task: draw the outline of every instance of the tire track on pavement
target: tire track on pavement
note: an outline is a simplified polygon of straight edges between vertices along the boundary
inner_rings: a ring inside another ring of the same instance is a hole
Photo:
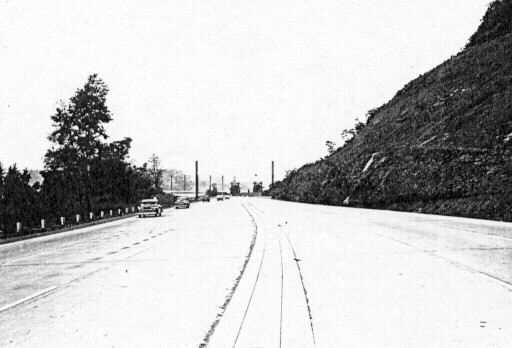
[[[293,253],[295,262],[296,263],[301,282],[302,287],[309,316],[310,325],[311,329],[311,333],[314,347],[316,347],[316,343],[314,331],[312,312],[311,310],[310,303],[304,281],[301,269],[300,268],[299,261],[300,261],[297,257],[295,250],[287,233],[284,231],[286,237]]]
[[[251,304],[252,299],[258,282],[262,267],[265,256],[266,248],[266,239],[265,242],[262,256],[258,271],[252,290],[249,300],[247,304],[245,312],[241,322],[240,325],[237,335],[233,344],[233,348],[235,347],[241,332],[246,317]]]
[[[252,258],[230,306],[218,328],[216,334],[209,343],[212,348],[241,347],[316,347],[316,339],[314,335],[311,310],[307,293],[295,250],[287,234],[288,243],[283,239],[286,231],[262,210],[250,203],[246,207],[252,215],[259,230],[259,240],[255,247],[254,254],[258,255],[256,259]],[[261,238],[261,233],[265,233],[265,238]]]
[[[222,314],[223,318],[213,338],[208,342],[209,346],[225,348],[246,347],[281,347],[283,343],[284,323],[284,280],[285,275],[284,268],[284,257],[278,230],[272,230],[254,207],[243,206],[252,217],[254,226],[258,229],[258,240],[254,247],[253,255],[257,255],[248,262],[247,268],[229,307],[229,310]],[[261,331],[263,323],[270,326],[268,331]],[[262,239],[261,233],[265,233]]]
[[[313,342],[314,347],[316,347],[316,343],[314,331],[313,318],[309,300],[304,280],[300,266],[298,257],[289,237],[287,232],[281,228],[282,226],[278,224],[280,232],[281,230],[285,235],[293,254],[294,259],[300,279],[306,305],[309,318],[309,322],[311,330],[311,334]],[[281,324],[280,333],[280,346],[281,348],[282,330],[282,322],[283,312],[282,312],[284,288],[282,252],[281,239],[278,231],[277,234],[279,241],[279,245],[281,256],[281,270],[282,274],[281,283],[281,315],[280,326]],[[264,211],[250,203],[249,204],[250,206],[260,213],[265,213]],[[263,220],[260,214],[257,215]]]
[[[215,331],[215,330],[224,314],[243,276],[253,252],[256,242],[258,234],[258,227],[254,218],[254,217],[243,203],[240,203],[250,217],[253,227],[254,231],[248,254],[245,261],[239,276],[236,278],[235,283],[222,306],[222,311],[217,316],[217,317],[206,334],[202,342],[199,346],[199,348],[203,348],[207,346],[210,341],[211,337]]]
[[[281,271],[281,284],[280,315],[280,333],[279,346],[280,348],[282,344],[283,324],[283,304],[284,284],[284,276],[283,257],[281,241],[281,238],[279,234],[280,233],[277,233],[279,244],[280,253]]]

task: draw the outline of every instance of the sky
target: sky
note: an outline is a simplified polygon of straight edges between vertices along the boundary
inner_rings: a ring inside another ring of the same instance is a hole
[[[60,100],[68,101],[86,82],[88,75],[96,73],[109,86],[107,104],[113,115],[113,121],[106,126],[110,141],[133,138],[130,160],[140,166],[154,153],[160,157],[163,167],[178,169],[193,175],[198,160],[200,177],[214,176],[237,177],[238,181],[262,181],[266,187],[270,182],[271,161],[275,161],[275,180],[283,179],[285,172],[327,155],[326,140],[342,145],[341,132],[354,126],[356,118],[363,119],[367,111],[386,103],[408,82],[438,65],[460,51],[477,28],[490,0],[323,0],[199,1],[195,0],[135,1],[126,0],[44,1],[5,0],[0,3],[0,160],[6,167],[17,162],[18,168],[43,169],[43,155],[51,145],[47,138],[52,130],[51,116]]]

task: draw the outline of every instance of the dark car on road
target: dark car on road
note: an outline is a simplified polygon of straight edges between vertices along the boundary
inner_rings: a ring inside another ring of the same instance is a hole
[[[202,195],[204,196],[199,196],[198,199],[198,201],[206,202],[210,202],[210,196],[208,195]]]
[[[176,208],[176,209],[181,208],[190,208],[190,202],[188,198],[184,197],[178,197],[175,204]]]
[[[226,192],[219,192],[217,196],[217,200],[220,201],[222,201],[230,199],[230,197],[228,193]]]

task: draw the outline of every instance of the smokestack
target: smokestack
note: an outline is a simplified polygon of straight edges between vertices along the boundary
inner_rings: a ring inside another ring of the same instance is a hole
[[[273,186],[274,182],[274,161],[272,161],[272,165],[271,168],[272,166],[271,177],[271,183]]]
[[[195,165],[196,181],[196,200],[198,199],[199,185],[198,167],[198,161],[195,161]]]

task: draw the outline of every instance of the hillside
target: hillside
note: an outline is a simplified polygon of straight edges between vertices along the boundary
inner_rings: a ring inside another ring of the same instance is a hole
[[[439,66],[406,85],[390,102],[370,112],[366,124],[357,125],[354,137],[328,157],[290,172],[282,182],[277,182],[269,192],[274,198],[312,203],[339,205],[344,203],[371,208],[416,211],[512,221],[512,153],[512,59],[511,0],[502,0],[491,4],[480,26],[464,50]]]

